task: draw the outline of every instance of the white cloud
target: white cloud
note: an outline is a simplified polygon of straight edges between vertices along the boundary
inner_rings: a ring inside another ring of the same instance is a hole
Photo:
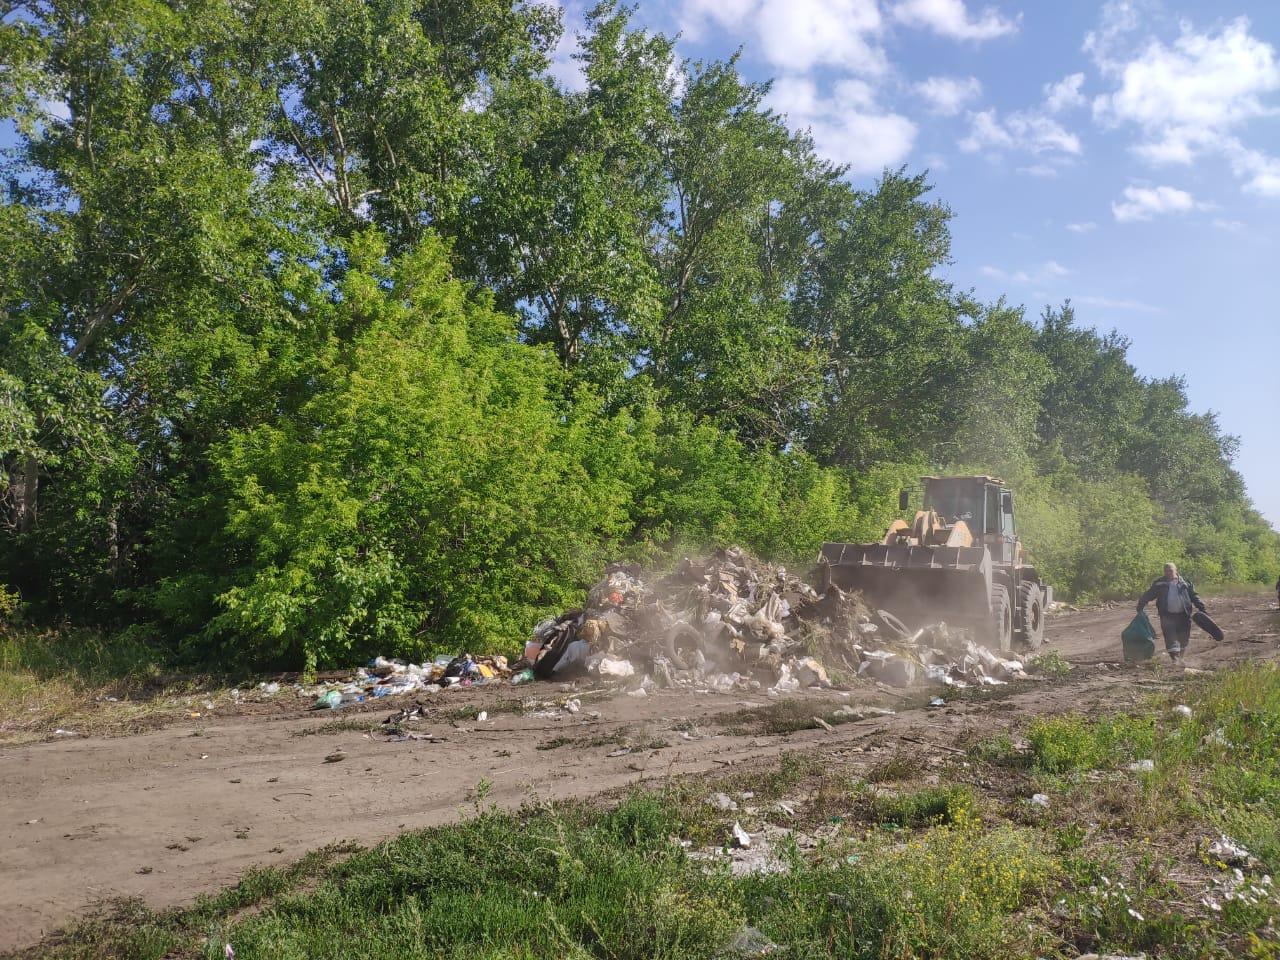
[[[970,113],[970,134],[959,142],[961,151],[973,153],[992,148],[999,150],[1015,146],[1013,136],[1006,130],[999,120],[995,109]]]
[[[829,96],[822,96],[815,82],[807,77],[783,77],[774,83],[767,101],[768,107],[787,117],[792,128],[809,130],[820,153],[834,161],[847,165],[854,174],[880,173],[885,167],[900,163],[911,152],[917,127],[907,118],[885,110],[877,104],[875,92],[871,86],[861,80],[847,79],[836,83]]]
[[[753,33],[760,53],[770,64],[788,72],[803,73],[823,64],[866,76],[881,76],[888,71],[888,61],[877,40],[883,28],[883,20],[877,0],[705,0],[684,0],[679,19],[682,32],[692,39],[701,38],[709,21],[738,35]]]
[[[1085,45],[1104,72],[1115,79],[1116,89],[1093,100],[1094,117],[1106,127],[1136,127],[1140,135],[1132,150],[1141,157],[1155,165],[1187,165],[1207,154],[1224,156],[1248,192],[1280,197],[1280,159],[1244,145],[1239,137],[1250,122],[1278,114],[1266,97],[1280,89],[1280,62],[1272,45],[1252,35],[1249,19],[1240,16],[1215,32],[1199,33],[1184,21],[1178,39],[1167,45],[1156,38],[1127,53],[1119,52],[1123,36],[1137,28],[1134,18],[1124,21],[1125,29],[1107,32],[1105,42],[1091,34]]]
[[[1183,214],[1202,209],[1208,209],[1209,205],[1198,202],[1190,193],[1170,186],[1153,187],[1129,186],[1124,189],[1122,199],[1112,203],[1113,216],[1119,222],[1147,221],[1159,216]]]
[[[1023,286],[1051,285],[1055,281],[1071,275],[1072,271],[1054,260],[1050,260],[1031,268],[1010,272],[988,264],[980,268],[981,273],[990,278],[1009,282]]]
[[[994,7],[986,7],[976,17],[970,14],[963,0],[901,0],[891,9],[894,19],[909,26],[929,29],[943,36],[961,40],[985,40],[1013,33],[1018,29],[1017,19],[1011,20],[1004,18]]]
[[[1211,222],[1215,228],[1230,232],[1239,232],[1245,229],[1246,225],[1243,221],[1223,218],[1216,218]]]
[[[1223,143],[1222,147],[1236,175],[1245,180],[1244,191],[1270,197],[1280,196],[1280,159],[1246,147],[1237,140],[1232,139]]]
[[[1046,84],[1043,89],[1044,95],[1044,108],[1051,113],[1059,113],[1085,104],[1086,100],[1081,91],[1084,79],[1084,73],[1074,73],[1055,83]]]
[[[931,112],[946,116],[956,115],[969,102],[981,95],[982,85],[975,77],[962,78],[933,76],[913,85],[913,90],[928,103]]]
[[[969,113],[970,132],[957,143],[962,152],[993,155],[1008,151],[1019,151],[1037,155],[1038,162],[1018,168],[1018,172],[1041,177],[1057,176],[1058,170],[1053,164],[1066,162],[1083,153],[1080,138],[1064,126],[1056,115],[1084,102],[1080,89],[1085,77],[1077,73],[1044,85],[1042,102],[1034,107],[1009,113],[1002,119],[995,108]]]
[[[1009,114],[1002,122],[995,109],[970,113],[970,133],[958,143],[962,151],[972,153],[987,151],[1020,150],[1036,154],[1078,155],[1083,151],[1079,138],[1067,130],[1054,118],[1038,111],[1021,111]]]
[[[1074,303],[1106,309],[1150,313],[1162,313],[1162,308],[1133,299],[1115,298],[1100,296],[1084,295],[1072,297]]]
[[[1103,5],[1100,15],[1098,28],[1087,33],[1081,49],[1091,54],[1100,67],[1107,70],[1121,55],[1119,51],[1127,43],[1127,39],[1138,27],[1140,22],[1139,3],[1134,0],[1111,0]]]
[[[1071,232],[1079,234],[1085,234],[1097,229],[1097,223],[1090,221],[1082,222],[1068,223],[1065,228]]]

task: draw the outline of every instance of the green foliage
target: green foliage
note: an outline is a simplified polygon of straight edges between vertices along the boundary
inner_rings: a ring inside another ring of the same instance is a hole
[[[605,417],[585,389],[565,399],[554,362],[544,351],[517,343],[509,320],[448,276],[449,262],[439,241],[428,241],[391,262],[384,261],[375,235],[363,235],[347,250],[350,264],[334,306],[334,326],[359,328],[348,344],[334,349],[314,373],[314,390],[291,422],[235,431],[212,451],[212,460],[229,492],[227,528],[234,553],[246,560],[217,599],[224,611],[209,625],[212,635],[233,638],[233,649],[254,638],[266,656],[328,664],[393,648],[423,655],[437,642],[447,649],[512,647],[541,609],[571,602],[570,587],[590,577],[602,553],[626,527],[631,450],[626,416]]]
[[[1066,773],[1098,769],[1138,759],[1151,759],[1155,741],[1155,729],[1152,719],[1120,716],[1091,721],[1077,715],[1037,717],[1028,725],[1028,738],[1035,768],[1048,773]]]
[[[1049,676],[1062,676],[1068,674],[1074,669],[1074,665],[1058,650],[1054,650],[1032,657],[1027,664],[1032,671]]]
[[[974,816],[975,799],[971,790],[963,786],[928,787],[917,791],[896,795],[875,794],[871,800],[870,817],[876,822],[901,827],[912,828],[931,825],[963,823]]]
[[[1062,596],[1129,597],[1173,558],[1198,582],[1272,582],[1280,573],[1280,538],[1251,506],[1215,417],[1190,411],[1183,381],[1137,377],[1124,338],[1094,332],[1065,304],[1033,323],[1003,301],[981,305],[940,277],[951,251],[950,214],[924,176],[897,169],[861,190],[765,106],[767,87],[744,81],[734,60],[679,63],[672,38],[636,28],[630,9],[608,0],[594,7],[576,47],[585,87],[565,90],[548,72],[563,27],[554,7],[497,0],[359,0],[158,5],[141,0],[103,0],[92,15],[56,0],[0,22],[0,109],[19,134],[3,161],[0,249],[0,578],[18,588],[33,618],[138,629],[160,638],[171,656],[302,666],[360,655],[510,645],[550,607],[573,604],[606,556],[660,559],[679,550],[733,541],[792,564],[811,561],[822,539],[877,540],[897,513],[897,492],[938,468],[1000,473],[1015,485],[1027,548]]]

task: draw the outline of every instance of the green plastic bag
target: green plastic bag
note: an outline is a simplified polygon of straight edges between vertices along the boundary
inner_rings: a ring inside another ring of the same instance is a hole
[[[1145,612],[1139,612],[1122,633],[1122,642],[1125,661],[1136,661],[1152,659],[1155,652],[1155,630],[1149,618]]]

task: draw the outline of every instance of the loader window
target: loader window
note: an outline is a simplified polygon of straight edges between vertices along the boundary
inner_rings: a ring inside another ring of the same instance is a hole
[[[934,510],[941,516],[950,520],[964,520],[976,534],[982,525],[984,504],[981,486],[975,486],[972,481],[938,482],[930,482],[926,492],[925,508]]]
[[[989,534],[999,534],[1001,530],[1002,507],[1001,490],[996,487],[986,487],[986,512],[984,533]]]

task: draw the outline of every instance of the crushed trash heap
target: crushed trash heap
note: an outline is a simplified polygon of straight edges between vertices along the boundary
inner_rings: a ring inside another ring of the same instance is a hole
[[[583,670],[597,678],[627,681],[638,690],[682,686],[720,691],[765,689],[774,696],[808,687],[832,687],[832,672],[841,680],[863,675],[898,688],[926,680],[957,686],[1002,683],[1025,674],[1020,660],[1001,657],[973,643],[967,631],[949,629],[944,622],[910,632],[890,612],[866,610],[858,596],[831,586],[822,594],[780,566],[765,564],[737,547],[719,550],[704,559],[683,558],[669,573],[648,575],[634,564],[613,564],[589,593],[586,606],[538,623],[521,659],[512,664],[513,682],[564,677]]]

